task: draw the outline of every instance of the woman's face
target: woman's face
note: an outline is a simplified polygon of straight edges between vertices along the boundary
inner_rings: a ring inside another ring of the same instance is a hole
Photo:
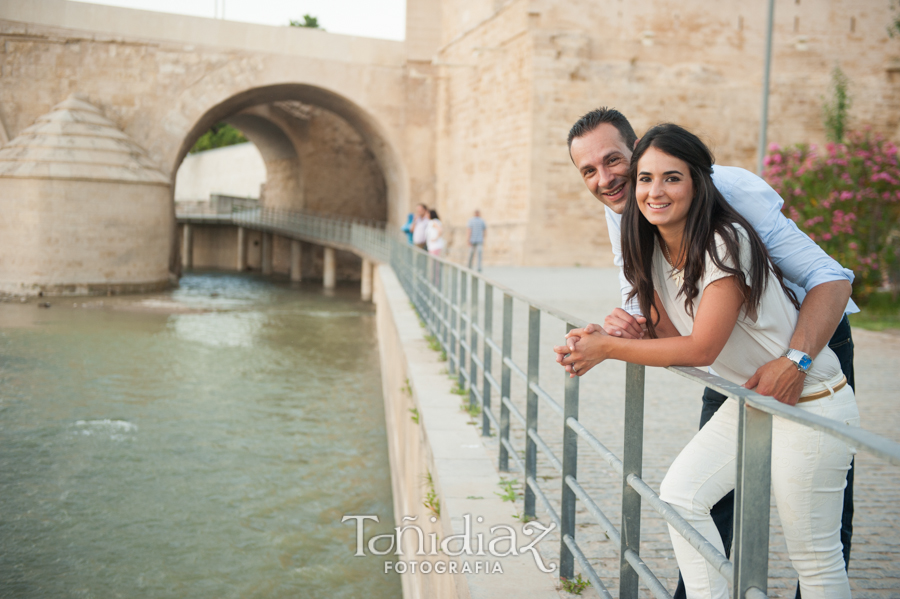
[[[665,153],[654,147],[650,147],[638,161],[635,193],[639,209],[650,223],[663,229],[670,228],[683,228],[693,197],[693,185],[688,164],[680,159]]]

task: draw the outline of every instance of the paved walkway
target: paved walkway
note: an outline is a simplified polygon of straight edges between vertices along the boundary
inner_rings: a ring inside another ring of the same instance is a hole
[[[900,523],[900,471],[865,453],[857,457],[854,539],[850,575],[855,598],[900,597]],[[663,369],[648,368],[646,380],[644,479],[656,489],[671,462],[697,430],[702,391],[697,385]],[[586,320],[597,322],[620,302],[615,269],[561,268],[493,268],[484,269],[486,276],[525,295]],[[893,439],[900,439],[900,404],[897,400],[896,372],[900,372],[900,336],[859,330],[853,332],[856,345],[855,365],[863,427]],[[581,379],[581,421],[616,454],[621,456],[624,388],[624,364],[609,361]],[[610,467],[581,443],[578,478],[614,523],[618,523],[621,482]],[[666,527],[655,511],[644,506],[641,555],[671,592],[675,588],[677,572]],[[619,564],[616,549],[581,505],[579,514],[577,538],[612,594],[617,594]],[[770,597],[794,597],[796,575],[788,560],[774,504],[770,541]],[[564,336],[564,324],[547,317],[542,323],[541,385],[561,400],[563,376],[550,348]],[[541,405],[541,434],[560,457],[562,420]],[[527,334],[526,310],[515,302],[514,361],[524,365]],[[539,480],[550,498],[558,503],[560,483],[556,470],[545,460],[539,460]],[[558,541],[545,540],[540,548],[549,556],[558,557]],[[495,340],[500,335],[501,296],[495,298]],[[513,385],[514,402],[524,411],[524,387]],[[513,429],[514,446],[524,448],[523,432]],[[651,596],[644,588],[642,596]]]

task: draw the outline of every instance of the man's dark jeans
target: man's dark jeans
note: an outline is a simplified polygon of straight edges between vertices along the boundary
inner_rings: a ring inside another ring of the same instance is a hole
[[[849,321],[845,314],[828,345],[840,360],[841,368],[851,388],[855,389],[855,382],[853,366],[853,356],[854,348]],[[734,492],[732,491],[720,500],[711,510],[711,515],[723,541],[726,557],[730,557],[730,551],[733,535],[734,505]],[[841,537],[845,567],[849,567],[852,531],[854,462],[852,461],[847,477],[847,483],[844,493],[844,503],[841,527]],[[700,429],[707,423],[727,398],[716,391],[706,388],[704,392],[700,423]],[[683,581],[679,572],[678,586],[673,599],[685,599],[685,590]],[[796,593],[796,598],[800,599],[799,584]]]

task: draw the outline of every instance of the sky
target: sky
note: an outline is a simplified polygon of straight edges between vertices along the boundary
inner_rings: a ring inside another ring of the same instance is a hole
[[[318,18],[319,25],[329,32],[402,41],[405,36],[405,0],[155,0],[80,0],[91,3],[212,18],[223,17],[227,20],[281,26],[287,26],[290,20],[303,21],[303,15],[308,14]]]

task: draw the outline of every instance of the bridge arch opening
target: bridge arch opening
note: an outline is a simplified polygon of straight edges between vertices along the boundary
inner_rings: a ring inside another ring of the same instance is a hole
[[[256,88],[239,93],[208,109],[196,122],[184,138],[172,171],[176,173],[195,141],[213,125],[224,122],[239,130],[259,151],[265,166],[265,181],[258,195],[261,207],[366,219],[383,222],[392,220],[392,213],[406,215],[405,172],[397,153],[374,118],[350,100],[320,87],[298,84],[286,84]],[[189,264],[195,268],[226,267],[234,261],[223,248],[234,247],[228,233],[196,230]],[[276,239],[267,243],[257,232],[246,232],[246,268],[265,270],[262,254],[270,246],[272,271],[290,271],[291,249],[288,241]],[[308,246],[304,251],[304,277],[317,278],[322,274],[324,256],[321,248]],[[356,256],[338,254],[337,261],[337,279],[360,279],[360,261]],[[184,244],[183,234],[175,237]]]
[[[351,100],[324,88],[303,84],[281,84],[255,88],[238,93],[208,109],[196,122],[184,138],[171,172],[176,172],[195,141],[215,123],[225,122],[240,130],[259,150],[266,164],[267,180],[260,200],[264,207],[301,210],[381,221],[401,221],[407,210],[406,174],[398,153],[375,118]]]

